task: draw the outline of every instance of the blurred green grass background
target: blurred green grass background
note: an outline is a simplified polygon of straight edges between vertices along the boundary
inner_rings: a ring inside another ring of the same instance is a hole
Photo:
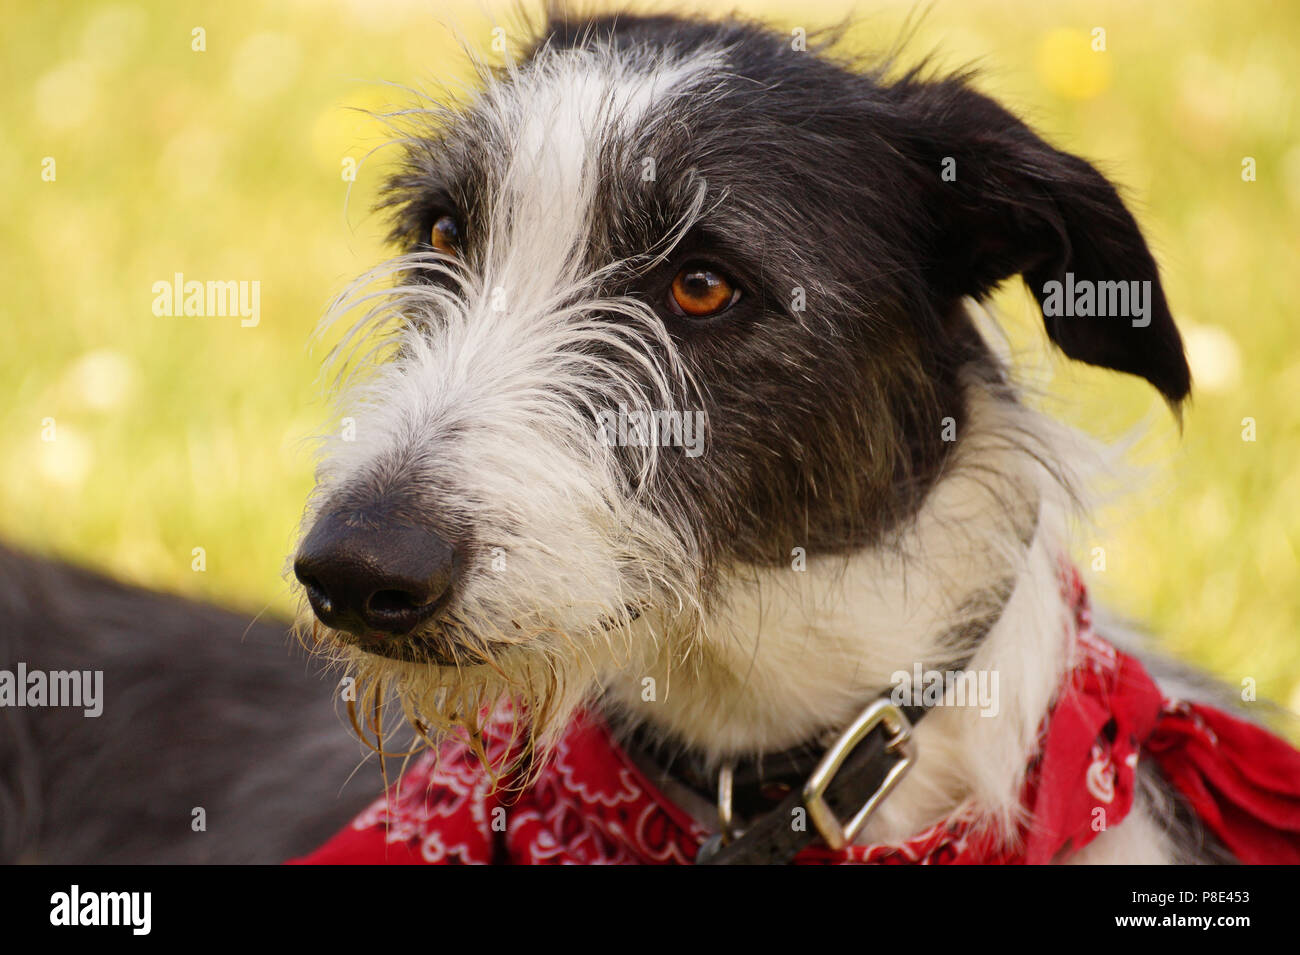
[[[467,75],[454,34],[485,50],[497,25],[517,44],[509,6],[408,0],[176,3],[29,2],[0,10],[5,135],[0,138],[5,278],[0,325],[0,538],[145,584],[244,607],[289,612],[283,569],[312,474],[307,438],[325,419],[315,355],[305,343],[326,301],[353,276],[380,259],[382,224],[367,213],[388,153],[369,159],[350,191],[342,169],[385,141],[382,127],[357,110],[404,106],[407,96],[385,82],[413,85]],[[1169,648],[1300,709],[1300,353],[1294,308],[1300,247],[1300,133],[1296,86],[1300,5],[1287,3],[948,1],[931,4],[903,60],[934,51],[944,67],[981,66],[981,85],[1028,119],[1052,142],[1095,161],[1123,186],[1161,262],[1169,298],[1187,337],[1198,389],[1182,435],[1142,383],[1064,363],[1048,351],[1028,294],[1014,282],[997,299],[1028,379],[1048,389],[1048,410],[1109,439],[1142,422],[1151,430],[1135,453],[1152,474],[1080,538],[1079,555],[1086,570],[1104,546],[1107,568],[1088,572],[1100,597],[1154,627]],[[180,272],[189,278],[260,281],[261,321],[252,329],[233,318],[155,317],[152,284]],[[916,10],[914,3],[864,3],[850,42],[865,49],[886,49]],[[849,11],[844,3],[753,3],[736,8],[790,27],[824,25]],[[1257,163],[1257,182],[1242,181],[1242,160]],[[1255,419],[1257,441],[1242,441],[1244,418]],[[191,569],[196,546],[206,550],[206,571]],[[1097,27],[1105,29],[1106,51],[1091,49]],[[203,28],[206,50],[194,51],[194,28]]]

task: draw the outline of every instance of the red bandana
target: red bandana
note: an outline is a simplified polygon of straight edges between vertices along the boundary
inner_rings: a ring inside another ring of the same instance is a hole
[[[840,853],[815,844],[795,858],[799,864],[1040,864],[1082,848],[1106,828],[1118,825],[1132,808],[1138,758],[1152,759],[1209,830],[1243,862],[1300,864],[1300,753],[1263,729],[1207,706],[1166,700],[1140,663],[1094,635],[1084,585],[1072,571],[1067,584],[1075,612],[1074,661],[1043,730],[1022,794],[1027,823],[1008,837],[973,809],[951,816],[897,845],[852,846]],[[616,744],[600,721],[583,714],[572,722],[535,782],[518,794],[496,786],[466,742],[452,741],[412,763],[400,783],[318,850],[295,862],[306,864],[690,864],[709,833],[659,791]],[[502,758],[512,749],[510,725],[504,720],[484,733],[490,758]]]

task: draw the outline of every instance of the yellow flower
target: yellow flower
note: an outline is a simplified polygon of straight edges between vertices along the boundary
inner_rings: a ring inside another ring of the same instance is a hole
[[[1081,100],[1093,98],[1106,90],[1110,86],[1111,72],[1110,53],[1103,49],[1094,49],[1098,41],[1093,35],[1077,29],[1060,28],[1049,32],[1040,44],[1036,59],[1037,72],[1044,85],[1055,94],[1064,98]]]

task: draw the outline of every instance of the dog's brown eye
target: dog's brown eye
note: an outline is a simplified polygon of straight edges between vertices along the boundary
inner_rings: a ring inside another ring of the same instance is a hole
[[[677,274],[673,281],[670,292],[670,306],[680,314],[692,317],[707,317],[722,311],[735,302],[739,293],[728,277],[703,265],[688,265]]]
[[[440,253],[453,256],[459,254],[461,239],[461,233],[459,225],[454,216],[444,215],[437,220],[432,227],[430,240],[433,248]]]

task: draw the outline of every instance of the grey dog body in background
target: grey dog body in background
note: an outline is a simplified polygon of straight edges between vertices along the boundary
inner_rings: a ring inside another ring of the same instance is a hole
[[[275,863],[312,849],[339,828],[382,790],[377,764],[371,760],[354,775],[364,751],[342,724],[333,704],[334,684],[315,675],[282,624],[116,583],[94,573],[0,548],[0,668],[13,669],[21,660],[29,671],[101,669],[107,703],[99,717],[87,717],[81,707],[0,708],[0,863]],[[206,831],[194,831],[195,809],[202,809]]]

